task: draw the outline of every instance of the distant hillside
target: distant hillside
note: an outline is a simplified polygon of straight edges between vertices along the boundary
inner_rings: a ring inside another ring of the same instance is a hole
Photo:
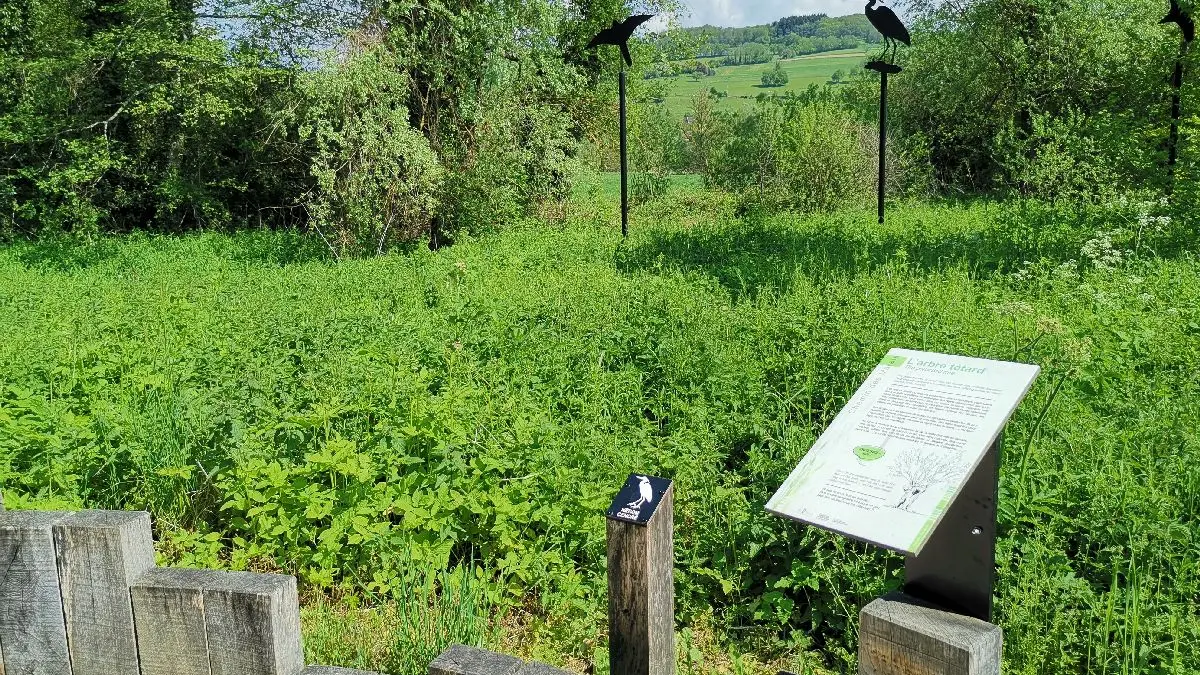
[[[714,58],[719,65],[743,65],[769,62],[776,58],[788,58],[836,50],[857,48],[881,40],[864,15],[859,14],[839,17],[830,17],[824,14],[787,16],[771,24],[737,28],[705,26],[683,30],[701,42],[698,58]]]

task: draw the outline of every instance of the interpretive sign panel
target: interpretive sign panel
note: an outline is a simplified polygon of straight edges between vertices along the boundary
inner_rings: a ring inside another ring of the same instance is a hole
[[[767,511],[911,555],[918,555],[942,517],[1028,391],[1040,370],[1038,366],[893,348],[883,359],[767,504]]]

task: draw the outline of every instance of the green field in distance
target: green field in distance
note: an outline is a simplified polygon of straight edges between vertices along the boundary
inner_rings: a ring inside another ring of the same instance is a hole
[[[750,106],[759,93],[782,93],[786,91],[803,91],[811,84],[825,84],[838,69],[848,72],[865,64],[865,51],[858,49],[826,52],[780,61],[789,78],[789,83],[785,87],[767,88],[761,86],[761,79],[764,72],[774,67],[773,63],[738,66],[717,66],[718,74],[710,77],[698,77],[682,74],[669,84],[664,103],[676,116],[683,117],[691,110],[693,97],[700,91],[715,88],[729,95],[717,105],[722,109],[734,109]]]

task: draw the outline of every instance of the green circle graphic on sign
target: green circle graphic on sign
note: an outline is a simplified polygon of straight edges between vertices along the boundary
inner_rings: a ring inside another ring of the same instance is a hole
[[[882,448],[874,446],[859,446],[854,449],[853,452],[858,458],[864,461],[874,461],[883,457],[886,453]]]

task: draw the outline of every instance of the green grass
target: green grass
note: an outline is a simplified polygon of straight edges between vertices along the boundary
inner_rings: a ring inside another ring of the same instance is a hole
[[[566,222],[511,229],[444,249],[332,264],[305,238],[280,234],[110,238],[91,245],[19,244],[0,249],[0,478],[9,507],[146,508],[153,510],[161,562],[295,572],[302,579],[310,660],[384,667],[406,675],[445,639],[493,640],[513,653],[605,673],[604,509],[629,472],[649,472],[676,480],[677,619],[681,630],[681,672],[853,672],[858,608],[900,582],[902,559],[764,514],[762,505],[886,351],[894,346],[1038,363],[1044,372],[1008,429],[1001,487],[996,618],[1005,631],[1006,673],[1182,674],[1200,672],[1200,380],[1200,262],[1115,212],[1078,216],[1007,204],[897,205],[882,228],[867,209],[828,215],[736,218],[733,197],[679,187],[669,198],[636,209],[628,242],[619,238],[611,193],[582,189]],[[479,569],[466,594],[479,610],[435,592],[413,593],[412,570],[431,575],[460,565]],[[1137,250],[1114,268],[1095,264],[1100,229],[1120,231],[1113,245]]]
[[[620,172],[599,172],[583,176],[572,185],[573,198],[577,200],[593,199],[602,201],[619,203],[620,197]],[[665,197],[669,199],[677,195],[686,194],[697,190],[703,186],[703,177],[697,174],[675,174],[670,176],[670,184]],[[633,194],[632,184],[630,188],[631,198]]]
[[[790,81],[785,87],[769,88],[761,87],[762,73],[773,67],[772,63],[741,66],[718,66],[718,74],[711,77],[682,76],[674,78],[668,88],[664,103],[673,114],[681,118],[691,110],[694,96],[699,92],[713,88],[727,93],[728,97],[719,102],[718,109],[743,109],[750,106],[759,93],[778,94],[788,91],[803,91],[813,84],[820,85],[828,83],[833,73],[839,69],[848,72],[862,66],[866,60],[864,50],[839,50],[780,61]]]

